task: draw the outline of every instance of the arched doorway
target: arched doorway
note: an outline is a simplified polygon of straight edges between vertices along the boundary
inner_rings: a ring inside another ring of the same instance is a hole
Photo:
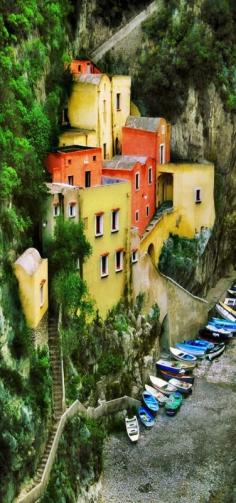
[[[148,253],[151,259],[154,266],[156,266],[155,261],[155,251],[153,243],[151,243],[148,248]]]

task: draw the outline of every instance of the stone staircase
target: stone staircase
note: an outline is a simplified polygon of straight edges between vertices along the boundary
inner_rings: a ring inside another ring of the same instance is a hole
[[[33,479],[33,482],[32,487],[37,484],[41,481],[44,470],[51,450],[55,435],[58,427],[58,423],[54,423],[51,430],[46,446],[41,462],[39,466]]]
[[[62,414],[64,410],[64,385],[63,366],[61,354],[61,348],[58,330],[58,325],[57,320],[53,319],[49,319],[48,333],[48,337],[49,351],[52,370],[53,388],[53,400],[54,420],[58,421]]]

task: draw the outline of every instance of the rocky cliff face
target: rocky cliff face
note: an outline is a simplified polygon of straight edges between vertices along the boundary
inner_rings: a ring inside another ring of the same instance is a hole
[[[204,160],[215,162],[215,192],[216,220],[212,236],[209,241],[206,251],[199,263],[191,286],[194,291],[202,294],[222,275],[227,271],[234,261],[234,237],[227,227],[226,223],[227,217],[236,209],[236,158],[235,154],[236,138],[236,115],[225,111],[222,101],[213,83],[205,91],[199,92],[192,88],[189,89],[188,98],[183,112],[172,127],[172,153],[175,158],[186,159],[196,162]]]

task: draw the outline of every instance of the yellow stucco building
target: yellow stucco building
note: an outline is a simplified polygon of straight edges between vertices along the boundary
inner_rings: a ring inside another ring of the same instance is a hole
[[[130,113],[130,98],[131,78],[128,76],[114,76],[110,79],[106,74],[91,74],[86,74],[74,75],[71,95],[68,102],[68,110],[67,112],[70,128],[66,128],[61,134],[59,140],[60,146],[71,145],[82,145],[94,147],[101,146],[104,159],[111,159],[113,152],[119,152],[121,148],[121,131]]]
[[[37,327],[48,309],[48,259],[42,259],[38,251],[34,248],[29,248],[15,261],[13,268],[19,284],[19,290],[21,303],[29,328],[34,329]]]
[[[140,245],[140,253],[149,252],[154,263],[157,264],[164,241],[168,238],[170,233],[176,234],[182,237],[194,238],[204,229],[212,230],[215,219],[214,194],[214,165],[210,163],[171,163],[157,166],[157,207],[158,209],[155,216],[142,237]]]
[[[48,203],[43,226],[44,238],[53,232],[57,216],[62,213],[66,219],[71,218],[67,210],[72,199],[76,207],[74,218],[76,222],[80,218],[84,221],[85,234],[92,247],[92,254],[85,262],[83,266],[83,276],[86,282],[91,296],[95,303],[95,308],[99,309],[100,314],[105,317],[109,309],[118,303],[124,292],[125,286],[129,284],[130,272],[130,222],[131,214],[130,207],[131,201],[130,197],[131,189],[128,182],[111,179],[104,177],[102,185],[83,189],[64,184],[47,184],[49,191]],[[55,215],[55,208],[58,204],[60,200],[60,209]]]

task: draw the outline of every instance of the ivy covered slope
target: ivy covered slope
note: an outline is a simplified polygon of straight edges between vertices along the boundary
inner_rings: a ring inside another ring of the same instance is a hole
[[[38,352],[34,351],[30,343],[31,337],[22,314],[17,292],[17,284],[12,272],[11,263],[28,245],[38,245],[34,238],[39,221],[44,193],[45,172],[43,166],[43,160],[45,153],[55,141],[57,133],[60,104],[64,97],[65,81],[64,66],[65,50],[69,45],[70,32],[68,18],[71,14],[72,7],[69,1],[19,0],[10,1],[2,0],[0,7],[0,194],[0,411],[0,471],[1,475],[0,500],[6,503],[11,502],[19,487],[21,481],[28,475],[32,474],[37,464],[39,454],[48,433],[46,428],[51,416],[51,382],[48,353],[46,349]]]

